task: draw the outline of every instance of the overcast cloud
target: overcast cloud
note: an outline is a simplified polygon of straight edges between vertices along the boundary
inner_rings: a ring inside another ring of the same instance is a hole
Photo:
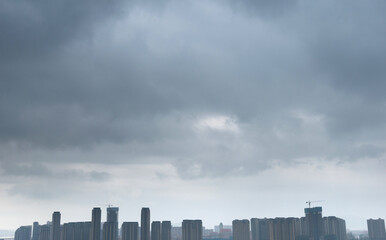
[[[111,203],[121,207],[120,221],[138,220],[141,206],[149,206],[155,219],[171,219],[176,224],[189,217],[201,218],[209,228],[221,221],[227,224],[234,218],[301,216],[305,201],[324,199],[324,213],[345,218],[348,228],[366,229],[366,218],[385,217],[386,208],[380,199],[385,199],[386,101],[386,14],[386,1],[219,1],[60,1],[21,1],[1,0],[0,8],[0,205],[9,207],[0,209],[0,228],[15,228],[23,224],[31,224],[33,220],[48,221],[53,210],[61,210],[65,221],[88,219],[93,206]]]

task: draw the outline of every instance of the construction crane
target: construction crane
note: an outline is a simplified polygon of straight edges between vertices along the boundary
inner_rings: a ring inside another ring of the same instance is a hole
[[[311,203],[319,202],[323,202],[326,200],[317,200],[313,201],[309,200],[310,201],[306,201],[306,204],[310,205],[309,206],[310,209],[311,207]]]
[[[99,206],[105,206],[109,208],[110,208],[115,205],[109,204],[99,204]]]

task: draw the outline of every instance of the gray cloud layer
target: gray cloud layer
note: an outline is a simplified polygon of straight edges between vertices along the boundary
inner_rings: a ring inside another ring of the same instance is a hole
[[[170,1],[155,5],[151,2],[132,3],[93,1],[71,2],[19,1],[1,1],[0,6],[0,64],[0,140],[2,168],[9,173],[40,174],[45,168],[19,167],[30,159],[17,159],[13,165],[5,149],[14,144],[23,150],[62,151],[77,149],[91,150],[107,144],[126,145],[130,151],[124,162],[154,156],[169,158],[183,176],[218,176],[224,173],[236,174],[255,173],[270,166],[273,159],[293,163],[300,158],[314,157],[328,159],[354,160],[368,157],[383,158],[385,147],[386,120],[385,101],[386,54],[384,25],[386,4],[382,1],[340,1],[268,1],[212,2]],[[241,133],[212,129],[197,130],[194,126],[206,116],[227,116],[237,125]],[[67,161],[89,162],[98,161],[78,157]],[[57,161],[54,159],[31,159],[35,163]],[[110,162],[122,162],[111,158]],[[201,165],[197,173],[193,169]]]

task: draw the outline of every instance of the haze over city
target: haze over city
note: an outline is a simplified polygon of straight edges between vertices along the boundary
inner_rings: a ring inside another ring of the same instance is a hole
[[[0,0],[0,230],[13,230],[36,221],[43,223],[50,220],[54,211],[61,211],[63,222],[90,221],[90,210],[95,207],[120,206],[119,221],[140,221],[140,208],[146,206],[152,209],[152,219],[166,219],[178,224],[184,219],[202,219],[203,225],[212,228],[222,222],[230,225],[234,219],[289,217],[302,217],[308,200],[324,200],[316,204],[323,207],[323,215],[340,217],[345,220],[347,229],[365,230],[367,218],[386,218],[386,137],[386,1],[277,0],[269,1],[192,0],[100,1],[54,1]]]

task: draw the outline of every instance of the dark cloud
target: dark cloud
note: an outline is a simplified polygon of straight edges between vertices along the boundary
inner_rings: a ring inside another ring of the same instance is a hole
[[[287,13],[293,11],[293,8],[296,8],[298,1],[296,0],[287,0],[289,1],[281,0],[275,0],[271,1],[267,0],[260,0],[256,1],[250,0],[243,0],[241,1],[230,1],[231,6],[238,10],[242,10],[242,11],[252,15],[257,15],[264,18],[281,17]]]
[[[120,1],[115,1],[111,3],[107,3],[102,1],[85,1],[81,2],[71,1],[62,2],[58,1],[53,1],[49,2],[43,1],[20,1],[16,3],[8,1],[2,1],[1,5],[0,26],[3,31],[0,40],[0,50],[2,54],[2,60],[13,60],[20,61],[27,57],[31,61],[37,57],[42,57],[47,54],[62,46],[62,44],[75,39],[81,35],[89,35],[93,33],[95,25],[99,21],[118,13],[117,11],[121,5]]]
[[[171,1],[155,7],[151,1],[144,4],[91,2],[17,2],[2,1],[0,7],[0,28],[4,30],[0,42],[0,79],[0,146],[12,143],[46,151],[63,151],[77,149],[91,151],[108,144],[127,146],[129,154],[127,158],[116,160],[109,158],[111,162],[135,162],[148,157],[166,157],[185,177],[221,176],[224,172],[234,175],[252,174],[267,169],[274,160],[289,161],[309,157],[354,159],[382,155],[382,137],[386,130],[384,104],[385,53],[383,23],[385,5],[381,2],[343,3],[294,1],[242,1],[237,3],[215,2],[211,9],[203,2],[183,2]],[[195,130],[196,123],[208,116],[226,116],[234,119],[240,133],[208,128]],[[43,175],[52,173],[38,165],[24,165],[29,159],[19,159],[20,165],[9,167],[9,174]],[[104,173],[86,173],[90,179],[104,179]],[[98,161],[83,156],[69,161]],[[76,172],[66,172],[63,176],[79,176]],[[54,158],[34,161],[60,161]],[[3,155],[1,160],[5,161],[10,156]]]

